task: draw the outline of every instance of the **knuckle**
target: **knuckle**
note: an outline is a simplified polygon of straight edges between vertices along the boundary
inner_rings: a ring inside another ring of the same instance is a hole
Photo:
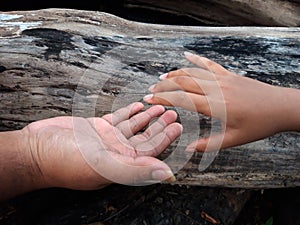
[[[152,135],[152,133],[151,129],[147,129],[142,135],[145,139],[149,139]]]

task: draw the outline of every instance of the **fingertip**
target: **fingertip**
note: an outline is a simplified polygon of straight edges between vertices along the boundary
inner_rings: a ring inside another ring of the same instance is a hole
[[[184,51],[184,53],[185,57],[189,58],[190,57],[194,57],[192,56],[196,55],[188,51]]]
[[[170,169],[165,170],[161,170],[161,169],[159,170],[154,170],[152,173],[152,179],[156,181],[163,181],[170,182],[174,182],[176,179],[173,173]]]
[[[141,102],[136,102],[137,106],[141,107],[142,109],[144,106],[145,105]]]
[[[154,108],[160,112],[160,113],[164,113],[166,110],[164,106],[160,105],[154,105],[156,106],[151,106]]]
[[[166,74],[162,74],[159,78],[161,80],[163,80],[167,79],[167,78],[169,74],[170,73],[164,73]]]
[[[129,107],[134,109],[135,110],[144,108],[144,104],[140,102],[133,102],[133,103],[129,105]]]
[[[183,125],[179,123],[175,123],[178,124],[180,126],[182,131],[183,131]]]
[[[176,121],[177,117],[177,113],[175,111],[171,110],[167,110],[163,115],[161,118],[163,119],[166,124],[174,123]]]
[[[162,105],[157,105],[155,106],[159,107],[164,111],[166,111],[165,107]]]
[[[148,91],[153,92],[155,88],[156,84],[151,85],[148,89]]]
[[[160,160],[154,157],[146,156],[140,156],[134,159],[130,158],[126,158],[126,162],[122,166],[121,170],[126,172],[121,178],[119,177],[122,172],[119,170],[116,176],[114,173],[114,177],[117,177],[117,179],[113,179],[119,183],[124,184],[129,185],[127,184],[139,185],[152,184],[166,181],[167,182],[171,182],[175,180],[174,174],[171,169],[167,164]]]
[[[183,131],[183,127],[182,124],[181,124],[177,122],[175,122],[171,123],[169,126],[168,124],[168,128],[173,128],[171,129],[175,128],[179,128],[177,129],[181,132],[180,133]]]
[[[176,119],[178,115],[177,112],[171,109],[169,109],[165,112],[170,114],[173,115],[174,115],[175,119]]]
[[[186,147],[185,151],[191,153],[192,153],[197,151],[195,142],[194,142],[190,144]]]
[[[196,149],[191,147],[188,147],[184,150],[187,152],[192,153],[196,152]]]
[[[202,138],[198,140],[191,144],[192,145],[193,145],[196,151],[201,152],[209,152],[218,151],[226,147],[230,147],[228,135],[227,136],[223,133],[219,133],[211,136]]]
[[[177,123],[173,123],[178,126],[180,130],[180,135],[183,131],[183,127],[182,124],[175,122]]]
[[[205,151],[206,143],[205,145],[205,141],[204,139],[200,139],[196,141],[195,141],[188,145],[186,149],[184,150],[187,152],[203,152]]]
[[[153,94],[149,94],[145,96],[144,95],[143,100],[146,102],[150,102],[153,97]]]

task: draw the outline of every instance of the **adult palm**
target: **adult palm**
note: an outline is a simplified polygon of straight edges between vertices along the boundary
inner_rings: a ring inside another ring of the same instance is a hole
[[[158,155],[179,136],[182,130],[182,126],[175,122],[177,115],[173,110],[165,111],[164,107],[158,105],[141,112],[144,107],[142,103],[134,103],[126,107],[122,108],[111,114],[104,115],[103,117],[85,118],[64,116],[43,120],[32,123],[25,127],[22,131],[27,140],[27,145],[38,179],[39,188],[50,187],[61,187],[84,190],[96,189],[113,182],[118,183],[134,185],[138,185],[156,182],[168,179],[173,179],[173,175],[169,167],[163,162],[154,157]],[[161,116],[146,129],[143,130],[150,122],[159,116]]]

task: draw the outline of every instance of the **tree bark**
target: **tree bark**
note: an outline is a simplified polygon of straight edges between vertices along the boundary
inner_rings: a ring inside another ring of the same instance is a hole
[[[190,66],[183,58],[183,52],[187,50],[203,55],[242,75],[276,85],[298,88],[300,76],[299,65],[300,28],[242,27],[191,27],[144,24],[127,21],[105,13],[59,9],[49,9],[37,11],[11,12],[0,14],[0,99],[1,103],[0,116],[0,130],[20,129],[30,122],[50,117],[70,115],[87,117],[103,115],[134,101],[140,101],[147,92],[147,88],[158,81],[158,76],[172,69]],[[250,188],[271,188],[300,186],[300,170],[299,133],[283,133],[255,142],[221,151],[216,155],[206,153],[190,155],[183,153],[185,146],[191,141],[203,135],[209,135],[213,129],[220,129],[219,122],[212,120],[201,115],[180,109],[176,109],[185,128],[182,136],[159,157],[166,160],[177,174],[176,184]]]

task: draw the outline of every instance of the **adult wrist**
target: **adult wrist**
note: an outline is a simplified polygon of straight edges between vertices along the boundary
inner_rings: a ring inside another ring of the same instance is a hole
[[[15,130],[17,131],[0,132],[0,179],[1,183],[0,192],[0,200],[4,200],[24,193],[45,187],[43,180],[38,168],[34,160],[29,141],[28,132],[21,130]]]
[[[16,130],[18,137],[18,150],[19,154],[24,158],[19,162],[23,165],[22,166],[26,172],[27,177],[26,180],[28,180],[30,189],[35,190],[35,189],[46,188],[47,186],[44,179],[44,175],[40,167],[38,159],[39,157],[38,148],[38,144],[36,138],[37,137],[32,137],[30,133],[27,129],[27,127],[26,127],[21,130],[17,131]]]

